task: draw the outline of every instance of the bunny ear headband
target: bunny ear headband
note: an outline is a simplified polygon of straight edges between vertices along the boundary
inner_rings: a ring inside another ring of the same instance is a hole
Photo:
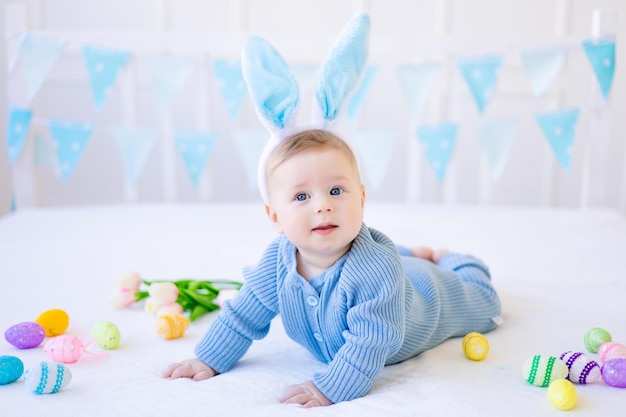
[[[295,125],[299,101],[299,90],[297,82],[290,68],[275,48],[263,38],[253,36],[247,39],[242,52],[242,65],[243,75],[253,104],[261,122],[270,133],[270,137],[260,157],[257,172],[259,189],[264,201],[268,201],[266,178],[266,167],[268,156],[276,146],[290,136],[304,129]],[[306,127],[326,129],[330,127],[337,117],[341,107],[359,80],[367,58],[370,19],[366,13],[359,13],[347,25],[335,43],[327,59],[321,67],[317,75],[313,108],[312,123]]]

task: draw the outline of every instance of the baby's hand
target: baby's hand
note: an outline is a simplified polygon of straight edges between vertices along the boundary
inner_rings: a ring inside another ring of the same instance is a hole
[[[312,381],[308,381],[301,384],[290,386],[285,393],[280,399],[281,402],[285,404],[300,404],[307,408],[332,405],[333,403],[314,385]]]
[[[219,373],[198,359],[189,359],[170,365],[164,373],[163,376],[167,378],[175,379],[183,377],[190,378],[195,381],[198,381],[207,379],[217,375]]]

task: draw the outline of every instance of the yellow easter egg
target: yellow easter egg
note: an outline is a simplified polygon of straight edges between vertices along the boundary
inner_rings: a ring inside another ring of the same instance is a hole
[[[489,344],[485,336],[476,332],[472,332],[467,334],[464,338],[462,342],[462,348],[467,358],[476,361],[480,361],[484,359],[487,355],[489,348]]]
[[[552,381],[548,387],[547,394],[549,400],[558,410],[570,410],[577,404],[577,393],[573,383],[565,379],[557,379]]]
[[[156,324],[156,333],[168,340],[179,338],[183,336],[190,323],[189,319],[185,316],[180,314],[166,314],[158,317]]]
[[[69,316],[64,310],[58,309],[51,309],[40,314],[35,321],[43,327],[46,337],[52,337],[62,335],[66,331],[69,326]]]
[[[99,321],[92,326],[91,333],[92,337],[99,347],[105,349],[114,349],[118,347],[121,339],[120,332],[116,325],[109,321]]]

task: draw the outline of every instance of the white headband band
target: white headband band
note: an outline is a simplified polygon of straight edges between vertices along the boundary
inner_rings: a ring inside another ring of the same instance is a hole
[[[360,80],[367,57],[370,22],[369,16],[365,13],[359,13],[346,26],[331,50],[329,56],[317,73],[312,121],[308,126],[296,126],[299,97],[299,90],[297,82],[290,68],[282,57],[270,43],[262,38],[254,36],[247,38],[242,53],[242,65],[243,75],[253,104],[261,122],[270,133],[270,137],[260,157],[258,167],[258,184],[261,195],[265,202],[269,201],[266,180],[266,168],[268,156],[285,139],[298,132],[309,128],[328,129],[336,119],[342,106]]]

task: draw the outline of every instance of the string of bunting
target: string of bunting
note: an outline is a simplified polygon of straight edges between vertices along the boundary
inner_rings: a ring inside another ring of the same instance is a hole
[[[448,122],[432,126],[421,126],[419,120],[432,92],[434,82],[442,69],[441,62],[423,62],[398,65],[396,74],[404,96],[415,137],[437,179],[442,182],[455,145],[459,128],[458,123]],[[37,94],[67,44],[65,40],[25,33],[22,37],[17,56],[10,66],[10,72],[19,71],[27,104],[19,106],[10,103],[6,136],[10,164],[14,166],[27,140],[33,120],[33,111],[29,105]],[[54,164],[62,181],[67,181],[74,171],[95,127],[92,122],[46,119],[52,144],[35,134],[35,156],[37,164]],[[133,59],[133,52],[84,44],[81,50],[96,112],[104,107],[121,74]],[[194,70],[193,59],[172,54],[151,54],[147,59],[159,110],[167,112]],[[457,68],[467,87],[479,113],[483,114],[495,92],[504,54],[456,59]],[[399,133],[393,129],[379,129],[368,131],[356,131],[354,145],[362,159],[374,189],[382,184]],[[535,118],[561,167],[568,171],[580,108],[570,108],[536,114]],[[155,128],[110,127],[110,132],[119,146],[127,180],[131,185],[137,182],[156,137]],[[515,135],[517,121],[513,119],[492,120],[483,117],[475,128],[481,142],[494,180],[501,176]],[[522,51],[520,57],[535,97],[539,97],[546,92],[559,75],[567,53],[567,47],[556,46]],[[192,182],[197,184],[219,137],[215,132],[174,130],[173,139]],[[609,99],[615,68],[615,40],[611,37],[584,40],[580,43],[605,101]],[[239,62],[213,60],[212,70],[219,93],[232,120],[236,120],[247,94]],[[262,132],[239,130],[233,134],[251,189],[256,185],[256,162],[266,138]],[[357,121],[380,68],[371,64],[366,70],[361,84],[347,106],[347,122],[353,124]],[[304,90],[313,81],[315,66],[294,64],[295,74]],[[48,156],[53,151],[55,158]]]

